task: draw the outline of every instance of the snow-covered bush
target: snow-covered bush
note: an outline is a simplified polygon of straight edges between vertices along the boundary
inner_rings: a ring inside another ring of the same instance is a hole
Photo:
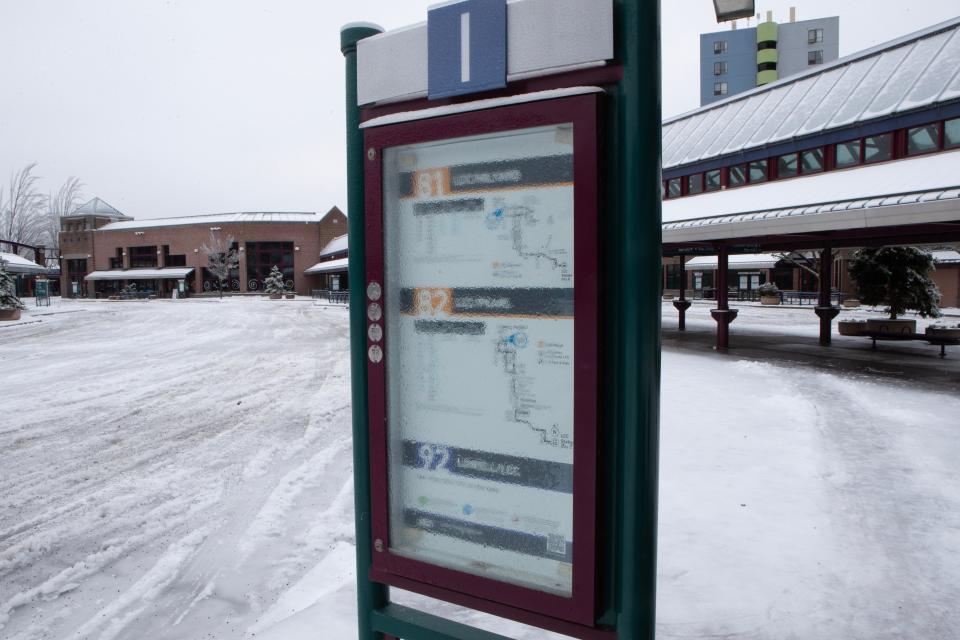
[[[4,268],[2,262],[0,262],[0,309],[16,309],[23,310],[26,308],[16,294],[16,289],[13,277]]]
[[[269,294],[282,294],[285,289],[283,276],[278,267],[275,264],[272,268],[270,273],[265,280],[265,291]]]
[[[860,300],[867,305],[884,305],[892,320],[910,310],[914,310],[922,317],[940,317],[939,303],[941,295],[930,275],[935,269],[933,257],[929,252],[913,247],[883,247],[860,249],[855,253],[850,268],[850,274],[856,282]]]
[[[758,288],[758,292],[761,296],[765,296],[770,297],[779,295],[780,291],[774,282],[767,282],[762,285]]]

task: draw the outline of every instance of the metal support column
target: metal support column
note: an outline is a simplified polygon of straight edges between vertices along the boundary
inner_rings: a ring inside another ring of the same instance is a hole
[[[718,250],[718,261],[715,286],[717,303],[717,308],[710,311],[717,324],[717,335],[716,350],[727,350],[729,342],[729,324],[738,316],[738,311],[729,309],[727,280],[728,276],[729,248],[725,245],[719,245]]]
[[[826,245],[821,252],[820,258],[819,289],[818,305],[814,310],[820,321],[820,333],[819,342],[821,346],[829,346],[832,342],[832,321],[839,314],[839,310],[832,305],[831,292],[833,265],[833,254],[832,247]]]
[[[385,635],[373,629],[371,611],[384,607],[388,602],[388,589],[384,586],[370,581],[368,577],[372,562],[371,504],[369,474],[369,442],[367,400],[366,326],[365,273],[364,159],[363,136],[359,126],[359,109],[357,103],[357,74],[356,43],[361,39],[375,35],[383,30],[371,25],[347,25],[341,31],[341,50],[345,58],[346,74],[346,134],[348,187],[347,202],[350,255],[349,259],[351,351],[353,452],[354,462],[354,491],[356,523],[358,624],[359,640],[387,640]],[[318,637],[322,637],[322,630],[318,630]]]
[[[685,267],[685,257],[680,255],[680,279],[679,300],[674,301],[673,304],[678,311],[679,316],[678,321],[678,331],[685,331],[685,316],[686,310],[690,308],[691,302],[686,300],[685,292],[687,283],[687,277]]]

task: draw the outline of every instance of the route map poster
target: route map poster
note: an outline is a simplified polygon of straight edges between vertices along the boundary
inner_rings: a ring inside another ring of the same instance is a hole
[[[574,243],[573,125],[563,124],[390,148],[383,152],[383,194],[390,552],[401,556],[558,595],[570,597],[573,583]]]

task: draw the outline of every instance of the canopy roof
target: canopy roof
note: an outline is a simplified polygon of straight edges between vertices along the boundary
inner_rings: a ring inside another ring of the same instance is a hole
[[[305,270],[305,274],[314,274],[336,272],[346,272],[348,269],[348,258],[342,258],[318,263]]]
[[[776,254],[743,254],[741,255],[730,255],[728,258],[728,265],[730,269],[773,269],[782,258]],[[686,262],[686,268],[695,270],[699,269],[708,270],[713,270],[717,269],[718,263],[718,256],[698,256]]]
[[[960,220],[960,176],[956,173],[960,162],[960,150],[893,162],[727,190],[663,201],[663,239],[665,243],[711,240],[772,234],[802,233],[941,222]]]
[[[183,279],[195,270],[191,267],[189,268],[140,269],[95,271],[86,276],[85,280],[91,281],[100,280],[147,280],[170,279]]]
[[[663,128],[663,169],[669,169],[812,136],[854,128],[870,122],[960,100],[960,17],[948,21],[773,83],[737,95],[665,121]]]
[[[348,250],[348,235],[344,234],[335,238],[325,245],[320,253],[321,257],[338,253]]]
[[[50,272],[47,268],[17,254],[4,252],[0,252],[0,260],[3,264],[4,269],[9,273],[30,274],[44,274]]]
[[[126,220],[130,218],[98,197],[95,197],[71,213],[63,217],[74,217],[93,216],[110,218],[120,220]]]

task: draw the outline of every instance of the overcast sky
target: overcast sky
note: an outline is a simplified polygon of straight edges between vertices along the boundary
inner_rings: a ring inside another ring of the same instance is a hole
[[[145,218],[243,210],[325,211],[336,204],[345,210],[343,103],[343,60],[339,50],[339,26],[350,21],[372,21],[390,29],[424,20],[430,0],[134,0],[0,0],[0,180],[29,162],[37,162],[43,190],[54,190],[71,174],[83,180],[85,197],[99,196],[130,216]],[[775,19],[786,21],[790,5],[798,6],[798,19],[840,15],[842,56],[950,18],[960,13],[957,0],[812,0],[757,3],[758,11],[774,10]],[[698,33],[717,30],[711,0],[663,0],[664,116],[698,107]]]

